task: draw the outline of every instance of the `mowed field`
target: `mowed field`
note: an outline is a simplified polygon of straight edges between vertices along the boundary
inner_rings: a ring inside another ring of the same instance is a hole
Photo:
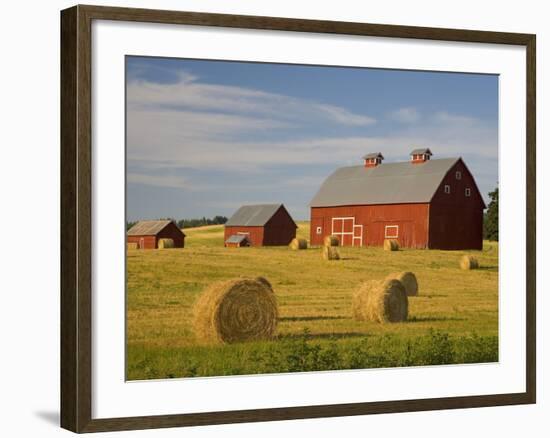
[[[498,361],[498,243],[484,242],[483,251],[402,250],[388,253],[380,248],[339,248],[342,260],[329,262],[322,259],[319,247],[294,252],[286,247],[243,248],[223,248],[223,225],[186,229],[186,247],[182,249],[150,250],[132,250],[128,252],[127,319],[127,379],[141,379],[244,374],[477,362]],[[196,340],[192,325],[192,306],[201,292],[213,282],[241,276],[251,277],[264,276],[272,283],[278,302],[280,316],[276,340],[271,341],[225,345],[202,345]],[[420,290],[419,297],[409,297],[409,320],[403,323],[385,324],[354,321],[351,317],[351,296],[363,281],[382,278],[395,271],[413,271],[417,276]],[[470,253],[479,258],[480,270],[461,271],[458,264],[461,256]],[[309,238],[309,222],[300,222],[297,237]]]

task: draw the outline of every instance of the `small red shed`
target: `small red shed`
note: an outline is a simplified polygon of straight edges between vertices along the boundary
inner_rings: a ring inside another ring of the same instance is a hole
[[[240,207],[225,224],[224,241],[227,242],[233,235],[242,235],[246,236],[251,246],[281,246],[288,245],[295,238],[297,226],[283,204],[264,204],[262,205],[248,205]]]
[[[158,248],[158,243],[161,238],[169,238],[173,240],[175,248],[184,248],[185,235],[172,220],[147,220],[137,222],[134,226],[129,229],[127,233],[127,243],[136,243],[139,249],[154,249]]]
[[[325,180],[311,202],[310,241],[312,245],[321,245],[325,236],[332,235],[337,236],[343,246],[382,246],[385,239],[396,239],[401,247],[455,250],[462,249],[482,249],[483,213],[485,205],[473,176],[461,158],[432,159],[432,152],[428,149],[416,149],[411,152],[409,161],[382,164],[383,157],[381,153],[372,153],[363,157],[363,165],[339,168]]]

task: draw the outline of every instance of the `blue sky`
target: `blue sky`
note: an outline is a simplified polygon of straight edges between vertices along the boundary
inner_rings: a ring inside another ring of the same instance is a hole
[[[127,219],[132,220],[166,217],[185,218],[220,215],[230,216],[241,204],[283,202],[296,220],[307,219],[309,214],[308,204],[323,180],[337,167],[361,164],[361,157],[368,152],[382,152],[388,162],[408,160],[408,152],[417,147],[429,147],[437,158],[462,156],[472,172],[485,199],[498,182],[498,76],[484,75],[356,68],[134,57],[127,58]]]

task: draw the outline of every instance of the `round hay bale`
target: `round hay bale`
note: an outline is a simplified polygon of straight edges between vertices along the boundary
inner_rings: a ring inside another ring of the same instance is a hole
[[[256,277],[255,280],[262,283],[267,287],[273,292],[273,289],[271,284],[265,277],[259,276],[260,277]]]
[[[385,239],[384,242],[384,250],[389,251],[398,251],[399,249],[399,245],[397,240],[395,239]]]
[[[158,242],[158,249],[163,249],[174,248],[174,243],[173,239],[169,238],[160,238]]]
[[[398,322],[405,321],[408,316],[408,298],[403,284],[400,281],[393,279],[381,281],[368,281],[362,284],[353,296],[352,305],[352,312],[354,319],[362,321],[364,320],[383,323],[390,322]]]
[[[307,249],[308,246],[307,241],[306,239],[298,238],[294,238],[291,242],[289,246],[292,250],[300,250]]]
[[[401,282],[405,289],[407,296],[417,296],[419,291],[418,281],[414,273],[410,272],[400,272],[398,273],[393,273],[387,276],[386,279],[395,279]]]
[[[339,246],[339,241],[338,237],[334,236],[326,236],[323,241],[323,244],[324,246],[335,247]]]
[[[465,270],[478,269],[479,267],[479,263],[476,257],[475,257],[471,255],[465,255],[461,258],[460,263],[460,265],[461,269]]]
[[[272,339],[276,330],[278,314],[276,298],[269,282],[264,278],[259,277],[255,279],[235,279],[213,284],[205,290],[194,305],[194,327],[197,338],[205,342],[220,343],[230,343]]]
[[[334,260],[340,260],[340,255],[338,250],[337,247],[331,246],[323,246],[322,251],[322,255],[323,259],[331,261]]]

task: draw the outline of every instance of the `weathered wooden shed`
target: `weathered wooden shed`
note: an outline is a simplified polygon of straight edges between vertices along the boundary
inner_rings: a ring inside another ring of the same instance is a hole
[[[129,229],[127,233],[127,243],[136,243],[139,249],[154,249],[158,248],[158,243],[161,238],[169,238],[173,240],[175,248],[183,248],[185,241],[185,235],[172,220],[147,220],[137,222],[134,226]]]
[[[225,246],[228,247],[232,247],[234,248],[250,246],[250,242],[247,236],[248,235],[240,234],[235,234],[230,236],[226,241],[225,239]]]
[[[411,161],[382,164],[383,156],[379,153],[365,155],[363,165],[339,168],[325,180],[311,202],[311,219],[310,240],[312,245],[321,245],[325,236],[332,235],[337,236],[343,246],[382,246],[385,239],[397,239],[401,247],[445,249],[482,249],[484,202],[473,176],[461,158],[431,159],[432,153],[429,149],[416,149],[411,152]]]
[[[288,245],[296,235],[297,226],[283,204],[264,204],[260,205],[249,205],[241,206],[225,224],[224,241],[227,241],[232,235],[245,235],[252,246],[269,246]]]

